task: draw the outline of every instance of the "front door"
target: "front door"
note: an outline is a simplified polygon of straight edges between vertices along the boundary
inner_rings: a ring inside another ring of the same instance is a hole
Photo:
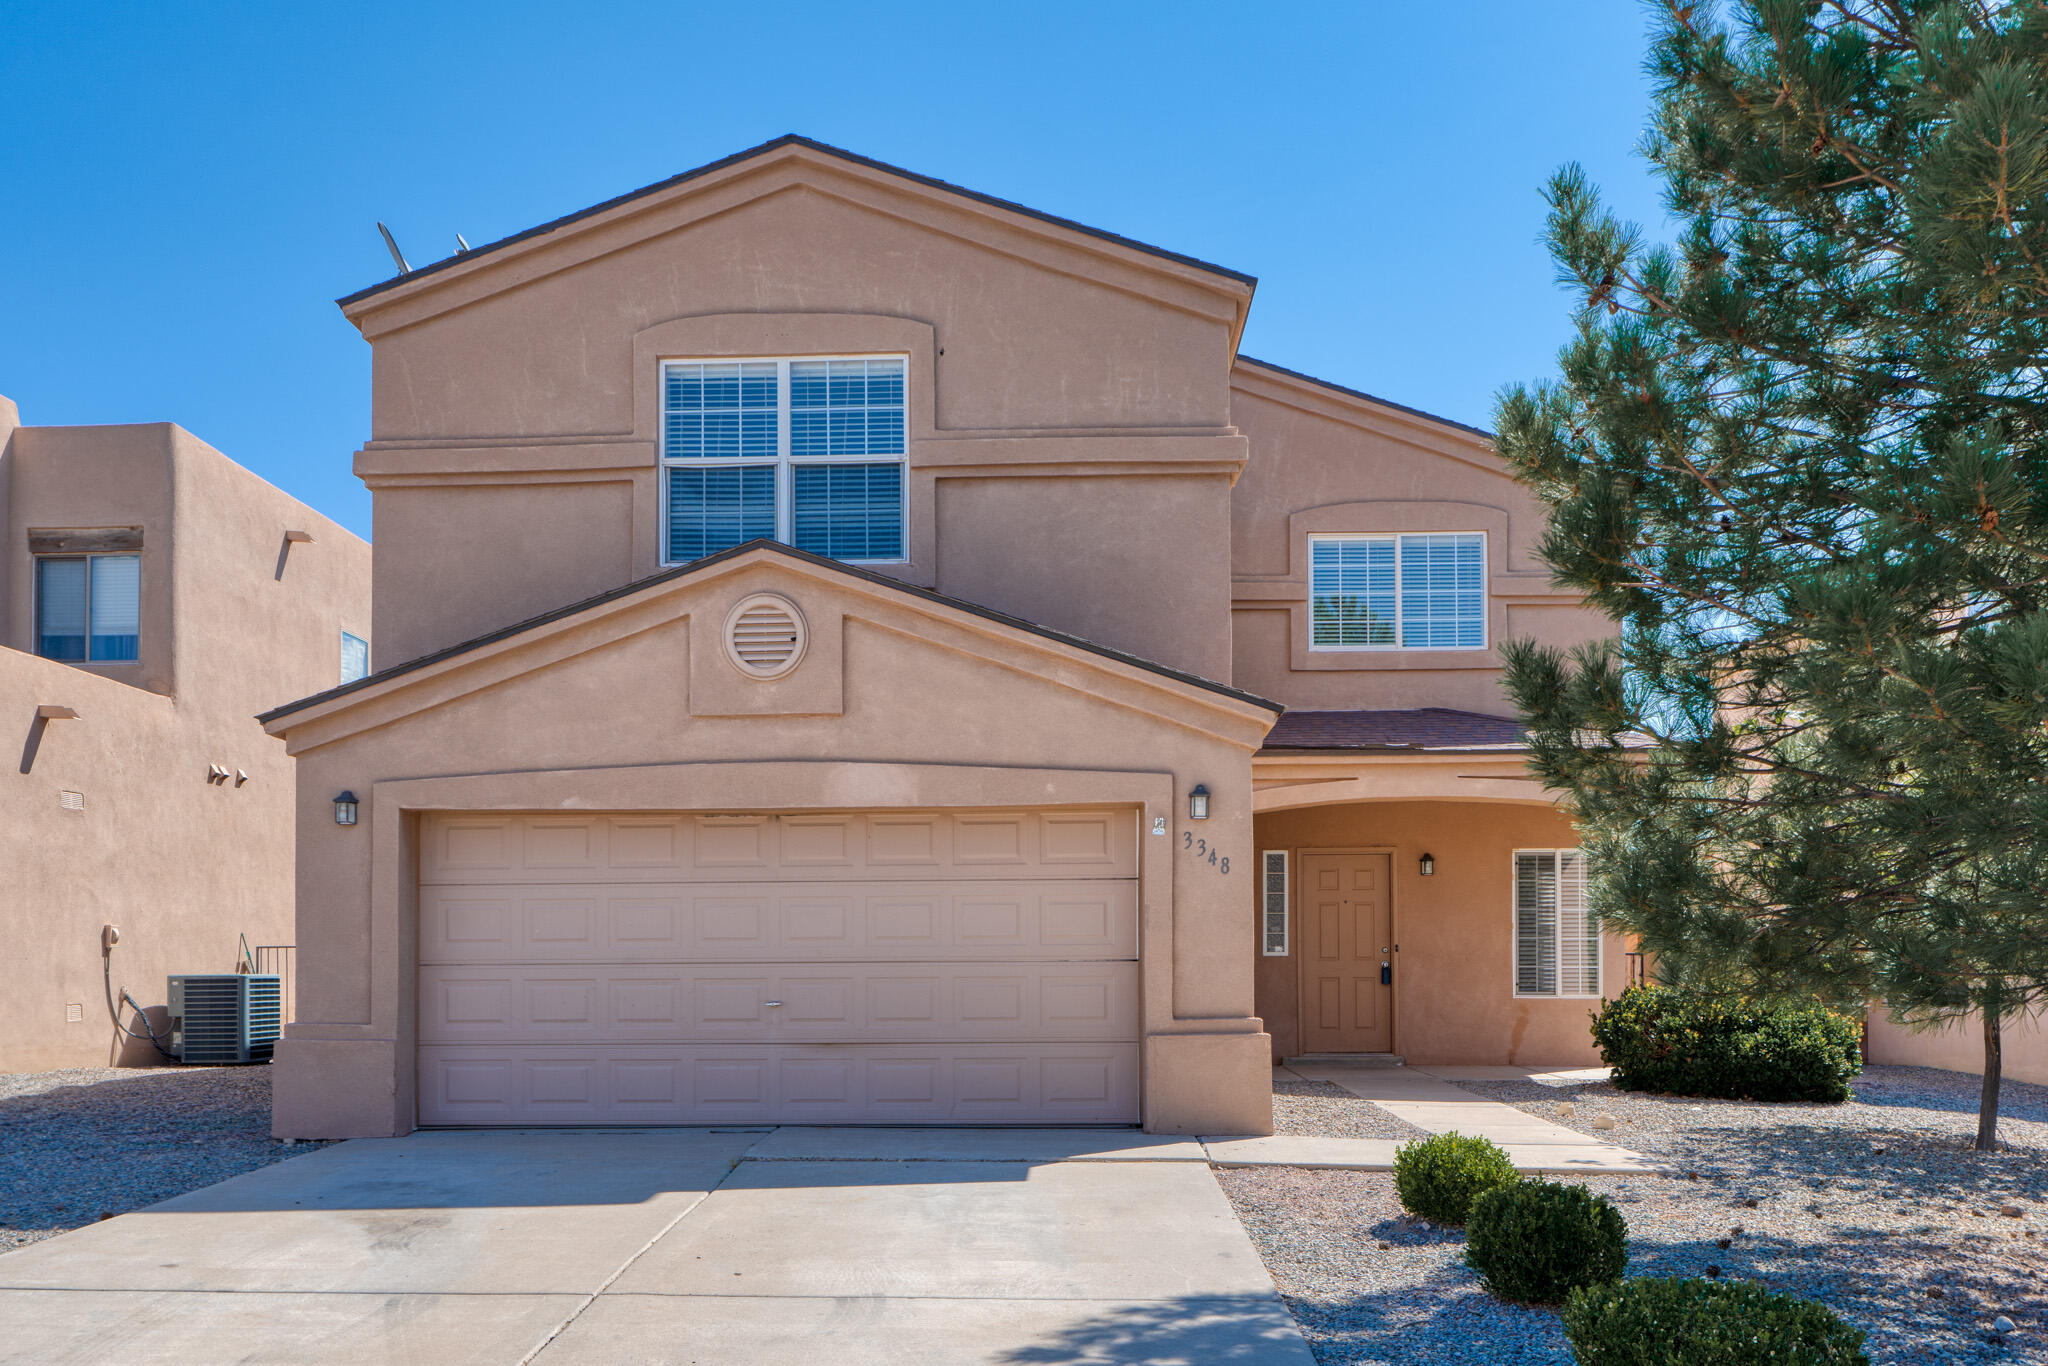
[[[1301,984],[1302,1048],[1304,1052],[1389,1052],[1392,1048],[1391,1001],[1392,930],[1390,904],[1391,856],[1387,854],[1304,853],[1300,861]]]

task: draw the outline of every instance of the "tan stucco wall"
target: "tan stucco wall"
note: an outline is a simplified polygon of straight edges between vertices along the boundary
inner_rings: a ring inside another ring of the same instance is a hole
[[[1519,849],[1570,848],[1577,843],[1570,821],[1544,803],[1404,801],[1349,803],[1266,813],[1257,816],[1253,842],[1259,850],[1289,849],[1291,870],[1298,868],[1302,852],[1321,849],[1389,851],[1392,856],[1395,958],[1393,1050],[1412,1064],[1592,1064],[1599,1060],[1588,1029],[1597,1000],[1515,997],[1512,970],[1512,854]],[[1298,1052],[1298,963],[1295,955],[1264,957],[1254,933],[1247,941],[1256,965],[1257,1007],[1279,1058]],[[1626,944],[1611,934],[1602,943],[1602,990],[1611,998],[1626,985]],[[1435,875],[1420,877],[1419,858],[1425,851],[1435,858]]]
[[[0,455],[4,599],[0,599],[0,714],[10,729],[7,769],[0,773],[0,861],[8,887],[0,899],[0,934],[11,947],[12,988],[0,996],[0,1071],[157,1061],[147,1043],[120,1045],[107,1013],[99,947],[102,924],[121,926],[112,982],[148,1006],[162,1003],[167,973],[233,970],[239,934],[254,944],[291,942],[294,794],[291,761],[253,719],[256,711],[337,681],[340,630],[368,631],[368,545],[169,423],[127,427],[17,428]],[[35,658],[28,530],[143,526],[143,612],[138,664],[83,667]],[[311,531],[314,542],[295,546],[279,577],[279,552],[286,529]],[[208,783],[210,764],[250,774],[244,785]],[[79,718],[34,723],[40,705],[72,706]],[[63,809],[65,791],[82,795],[83,811]]]
[[[1868,1018],[1868,1061],[1874,1064],[1926,1066],[1982,1075],[1984,1059],[1982,1025],[1976,1017],[1937,1030],[1915,1031],[1896,1023],[1881,1009],[1872,1009]],[[2048,1017],[2036,1016],[2006,1023],[2001,1032],[2001,1075],[2006,1078],[2048,1086]]]
[[[1299,709],[1448,707],[1502,715],[1514,710],[1499,684],[1499,643],[1520,636],[1559,646],[1612,634],[1611,622],[1551,587],[1547,569],[1534,557],[1545,523],[1538,502],[1511,477],[1484,437],[1241,360],[1232,370],[1232,421],[1251,443],[1251,458],[1231,497],[1234,683]],[[1481,651],[1310,651],[1307,645],[1308,539],[1312,534],[1425,532],[1478,531],[1488,535],[1488,649]]]
[[[657,381],[661,359],[894,352],[909,356],[908,561],[886,572],[1221,680],[1230,669],[1226,568],[1217,554],[1245,444],[1231,429],[1228,362],[1249,289],[1241,282],[964,201],[831,157],[792,147],[349,307],[373,347],[374,435],[357,464],[375,494],[380,668],[658,571]]]
[[[1252,1016],[1251,964],[1241,949],[1251,925],[1249,758],[1271,716],[1263,709],[768,552],[754,553],[391,683],[275,722],[300,759],[299,929],[303,1009],[280,1055],[276,1132],[301,1137],[406,1132],[413,1123],[409,812],[434,809],[721,810],[1116,804],[1140,809],[1145,1123],[1157,1130],[1259,1132],[1270,1125],[1265,1040]],[[764,589],[785,593],[805,615],[813,645],[793,675],[769,685],[737,679],[723,659],[719,633],[732,602]],[[1187,789],[1200,782],[1213,791],[1215,814],[1198,833],[1232,859],[1229,874],[1180,847]],[[336,827],[330,798],[344,787],[366,797],[361,826]],[[1168,833],[1149,834],[1153,816],[1165,817]]]

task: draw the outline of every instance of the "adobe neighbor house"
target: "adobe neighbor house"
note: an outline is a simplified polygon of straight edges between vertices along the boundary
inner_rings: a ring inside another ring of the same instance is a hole
[[[107,996],[126,988],[145,1006],[161,1005],[169,973],[234,971],[243,936],[254,946],[292,940],[294,765],[252,719],[259,709],[365,671],[370,611],[370,547],[174,425],[22,427],[15,404],[0,398],[0,716],[6,719],[9,769],[0,780],[0,923],[9,978],[0,995],[0,1072],[160,1061],[150,1044],[116,1033]],[[103,925],[122,931],[110,960],[103,960]]]
[[[788,137],[348,296],[340,307],[373,346],[374,430],[355,467],[375,495],[375,673],[266,714],[298,763],[299,1010],[277,1057],[275,1131],[291,1137],[400,1134],[418,1125],[740,1123],[1138,1123],[1160,1132],[1266,1132],[1272,1059],[1302,1053],[1399,1053],[1416,1062],[1589,1061],[1588,1005],[1624,984],[1624,947],[1585,929],[1572,829],[1524,772],[1495,651],[1511,635],[1572,643],[1605,629],[1534,560],[1542,517],[1474,430],[1237,355],[1250,277]]]

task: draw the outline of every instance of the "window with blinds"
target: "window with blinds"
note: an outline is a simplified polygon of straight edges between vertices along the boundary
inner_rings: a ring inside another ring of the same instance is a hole
[[[685,563],[752,539],[775,539],[808,551],[850,561],[889,562],[905,559],[906,357],[799,357],[756,361],[666,361],[662,375],[662,437],[664,545],[667,563]]]
[[[1261,933],[1263,954],[1267,956],[1286,956],[1290,951],[1288,856],[1285,851],[1263,851],[1261,858]]]
[[[1486,647],[1485,533],[1424,533],[1380,536],[1314,536],[1310,538],[1311,647],[1317,649],[1476,649]]]
[[[36,650],[43,657],[69,662],[134,662],[139,656],[139,554],[40,556],[36,558]]]
[[[1576,850],[1519,851],[1514,855],[1515,991],[1517,995],[1573,997],[1597,997],[1600,992],[1600,934],[1586,908],[1584,855]]]

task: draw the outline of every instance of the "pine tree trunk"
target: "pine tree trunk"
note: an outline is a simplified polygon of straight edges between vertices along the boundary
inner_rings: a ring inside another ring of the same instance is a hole
[[[1997,1147],[1996,1134],[2002,1065],[2002,1044],[1999,1014],[1995,1008],[1984,1008],[1983,1013],[1984,1063],[1978,1129],[1974,1146],[1978,1151],[1991,1151]]]

